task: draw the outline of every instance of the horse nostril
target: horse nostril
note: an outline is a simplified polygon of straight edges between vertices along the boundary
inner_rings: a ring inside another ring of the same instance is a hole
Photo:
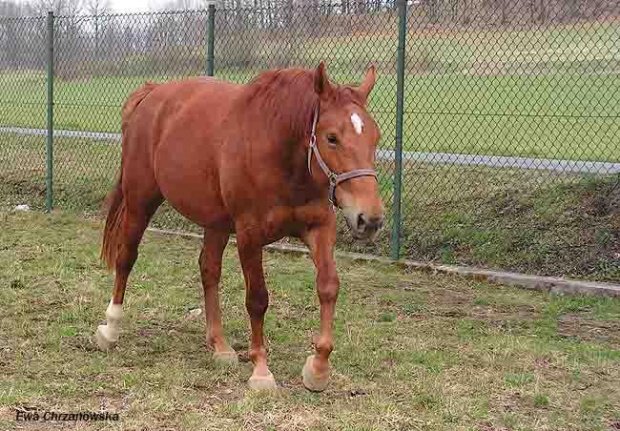
[[[384,221],[383,217],[372,217],[368,222],[367,227],[373,229],[378,230],[382,228],[383,226]]]
[[[369,218],[364,214],[362,213],[357,216],[357,230],[378,230],[382,228],[384,223],[384,217],[381,216],[377,217],[374,216]]]
[[[357,218],[357,226],[358,230],[364,229],[366,224],[365,218],[363,214],[360,213]]]

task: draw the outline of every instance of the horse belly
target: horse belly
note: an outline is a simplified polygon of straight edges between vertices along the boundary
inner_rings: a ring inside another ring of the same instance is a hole
[[[187,219],[203,227],[230,226],[230,217],[222,201],[218,178],[213,159],[206,158],[194,153],[189,147],[165,143],[157,149],[155,164],[156,164],[156,179],[163,195],[172,207]]]

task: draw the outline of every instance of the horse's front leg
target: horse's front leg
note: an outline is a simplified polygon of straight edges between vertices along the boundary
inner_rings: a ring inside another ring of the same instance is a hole
[[[237,247],[244,275],[246,288],[246,308],[250,318],[251,328],[251,343],[249,353],[250,358],[254,366],[253,372],[248,382],[250,388],[260,390],[276,388],[276,382],[267,365],[267,352],[265,347],[263,330],[264,322],[264,316],[267,310],[269,302],[269,296],[265,284],[262,261],[262,247],[249,235],[238,229],[237,236]]]
[[[307,358],[302,374],[304,386],[309,390],[319,392],[325,390],[328,384],[330,372],[329,357],[333,349],[333,323],[337,298],[340,284],[333,255],[335,240],[335,223],[328,224],[308,231],[303,235],[303,239],[310,249],[317,273],[316,278],[316,286],[320,304],[320,334],[315,343],[316,354]]]

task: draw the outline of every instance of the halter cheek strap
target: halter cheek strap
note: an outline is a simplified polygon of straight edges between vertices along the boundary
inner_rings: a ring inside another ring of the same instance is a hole
[[[376,179],[377,175],[374,169],[358,169],[338,174],[331,171],[321,156],[317,144],[316,128],[319,116],[319,108],[318,104],[315,110],[308,152],[308,170],[311,175],[312,171],[311,166],[312,156],[314,155],[321,169],[327,177],[329,181],[329,191],[328,198],[334,209],[339,207],[335,194],[336,187],[340,184],[351,179],[364,176],[372,176]]]

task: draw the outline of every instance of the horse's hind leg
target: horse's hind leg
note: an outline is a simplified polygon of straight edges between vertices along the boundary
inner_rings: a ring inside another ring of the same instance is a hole
[[[122,307],[127,281],[138,255],[138,248],[150,220],[163,201],[159,190],[154,190],[147,199],[130,202],[123,199],[122,193],[117,190],[122,200],[116,208],[121,223],[110,233],[115,237],[110,239],[113,251],[109,258],[115,261],[107,263],[114,265],[116,274],[114,288],[111,300],[106,311],[107,323],[98,327],[95,337],[100,349],[106,351],[112,348],[117,344],[120,333],[120,323],[122,315]]]
[[[206,325],[207,331],[207,344],[214,350],[213,357],[216,362],[223,365],[236,365],[239,361],[236,353],[229,345],[224,337],[222,325],[220,304],[219,299],[219,285],[221,274],[222,256],[229,239],[229,230],[205,229],[203,246],[199,260],[200,270],[204,293]]]

